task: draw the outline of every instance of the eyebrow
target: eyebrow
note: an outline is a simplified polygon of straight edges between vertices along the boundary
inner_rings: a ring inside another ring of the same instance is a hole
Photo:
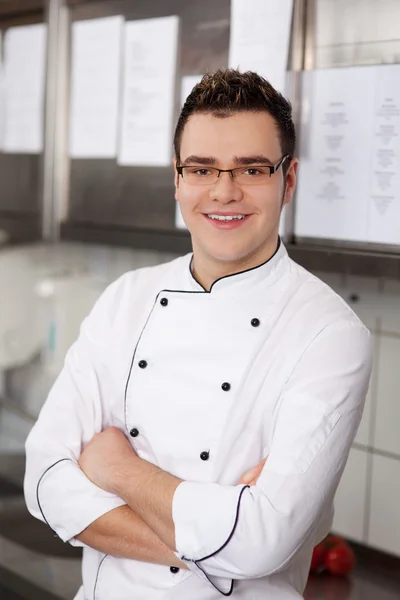
[[[254,165],[259,164],[272,165],[273,163],[271,160],[263,155],[256,155],[250,156],[234,157],[233,161],[235,165]],[[212,156],[205,156],[191,155],[182,161],[181,165],[188,165],[195,164],[211,166],[215,166],[219,162],[217,158]]]

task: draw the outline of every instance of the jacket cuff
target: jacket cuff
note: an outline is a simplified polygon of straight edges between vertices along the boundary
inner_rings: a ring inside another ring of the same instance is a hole
[[[36,490],[36,496],[38,507],[40,512],[37,516],[46,522],[49,526],[64,542],[72,540],[97,519],[113,509],[126,504],[122,499],[103,490],[89,480],[76,462],[71,459],[61,459],[53,464],[43,473],[38,482]],[[76,539],[72,545],[85,546]]]
[[[177,551],[175,554],[177,558],[183,561],[191,572],[193,573],[208,585],[211,584],[221,595],[226,597],[231,595],[233,591],[235,582],[233,579],[208,575],[204,569],[203,569],[201,561],[191,561],[181,557]]]
[[[181,559],[196,561],[202,560],[220,551],[228,542],[233,533],[236,525],[241,494],[249,486],[224,486],[214,483],[203,483],[183,481],[177,488],[174,495],[172,509],[172,515],[175,527],[175,539],[176,547]]]

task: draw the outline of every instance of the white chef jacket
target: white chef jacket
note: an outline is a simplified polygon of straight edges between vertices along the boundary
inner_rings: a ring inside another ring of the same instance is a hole
[[[371,369],[371,335],[345,302],[321,281],[291,260],[282,242],[272,259],[255,268],[218,279],[207,293],[191,274],[191,254],[162,265],[128,272],[106,289],[81,327],[80,337],[68,352],[64,366],[27,440],[26,501],[32,515],[47,522],[62,540],[83,546],[74,538],[99,517],[125,502],[91,483],[77,464],[82,449],[97,432],[114,425],[126,434],[139,457],[184,480],[176,490],[173,501],[177,556],[187,563],[189,571],[106,555],[86,546],[83,552],[83,584],[75,600],[211,600],[230,595],[236,599],[290,600],[303,597],[313,546],[325,536],[331,527],[333,498],[361,417]],[[241,476],[268,454],[267,461],[256,486],[237,485]]]

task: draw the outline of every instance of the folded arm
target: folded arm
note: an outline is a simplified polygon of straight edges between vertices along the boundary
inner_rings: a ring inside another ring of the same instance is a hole
[[[78,546],[90,546],[108,554],[173,566],[185,566],[142,519],[134,513],[118,495],[105,491],[88,479],[79,466],[79,460],[82,450],[103,427],[104,415],[102,398],[115,391],[106,387],[108,379],[106,359],[111,337],[110,319],[115,312],[113,308],[114,298],[120,298],[123,278],[106,290],[81,328],[80,336],[67,354],[64,367],[53,387],[37,421],[29,435],[26,444],[26,469],[24,485],[26,503],[32,515],[48,524],[63,541]],[[100,390],[99,381],[103,384]]]
[[[168,566],[175,566],[179,568],[187,569],[186,564],[177,558],[174,552],[166,546],[141,518],[136,515],[129,506],[122,506],[107,513],[95,521],[76,537],[79,542],[103,553],[117,557],[125,558]]]
[[[135,457],[127,440],[131,453],[127,454],[109,481],[98,480],[100,486],[118,493],[172,551],[195,572],[228,592],[231,579],[263,577],[285,568],[304,543],[314,538],[321,517],[332,501],[360,421],[371,369],[371,345],[369,333],[356,320],[332,326],[321,332],[304,354],[282,394],[275,423],[269,457],[256,486],[225,486],[217,484],[182,481]],[[97,475],[88,473],[91,479],[96,480]]]

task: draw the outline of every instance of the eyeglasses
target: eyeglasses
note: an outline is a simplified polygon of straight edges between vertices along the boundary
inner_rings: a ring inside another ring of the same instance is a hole
[[[272,176],[290,156],[285,154],[275,165],[263,165],[247,166],[224,170],[212,167],[198,165],[194,166],[176,166],[178,174],[182,177],[184,182],[191,185],[211,185],[215,183],[219,180],[221,173],[230,173],[232,180],[241,185],[262,185],[267,183]]]

